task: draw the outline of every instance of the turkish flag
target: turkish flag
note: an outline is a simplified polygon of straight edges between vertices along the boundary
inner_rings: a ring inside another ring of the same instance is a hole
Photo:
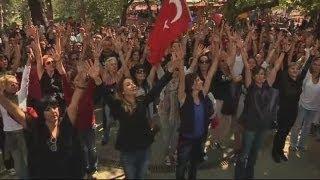
[[[188,7],[185,0],[164,0],[158,16],[153,29],[150,34],[148,43],[150,48],[150,52],[148,60],[151,64],[155,64],[160,62],[165,53],[166,49],[170,46],[173,41],[177,39],[180,35],[188,29],[191,18]]]
[[[220,27],[223,17],[223,15],[218,13],[214,13],[212,16],[213,20],[214,21],[216,26]]]

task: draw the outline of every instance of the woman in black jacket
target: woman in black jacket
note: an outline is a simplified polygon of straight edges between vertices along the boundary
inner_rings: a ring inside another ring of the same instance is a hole
[[[242,136],[242,149],[241,154],[236,163],[235,172],[235,179],[250,179],[254,178],[254,168],[260,148],[263,142],[268,130],[270,130],[273,122],[276,118],[277,106],[277,97],[278,93],[272,87],[272,86],[276,79],[276,75],[282,64],[285,53],[283,51],[274,64],[274,67],[270,69],[268,74],[265,69],[261,67],[256,67],[251,71],[248,61],[248,56],[246,51],[243,47],[243,43],[239,40],[236,45],[240,48],[245,68],[245,86],[248,90],[245,101],[245,104],[243,112],[240,118],[241,123],[244,129]]]
[[[285,161],[289,161],[285,155],[283,150],[285,145],[286,136],[287,137],[296,120],[298,112],[298,104],[302,90],[303,79],[304,80],[311,65],[312,60],[315,56],[311,55],[305,64],[301,72],[299,72],[299,64],[296,62],[291,62],[284,65],[284,69],[278,73],[277,78],[275,85],[276,88],[279,89],[279,94],[280,102],[279,100],[278,123],[277,132],[274,138],[273,144],[272,155],[274,161],[278,163],[282,160]]]
[[[131,78],[124,78],[118,82],[117,96],[116,98],[110,95],[110,94],[102,84],[102,82],[99,76],[98,65],[94,65],[97,69],[90,71],[89,76],[93,78],[97,86],[95,98],[104,98],[104,102],[108,104],[111,110],[112,115],[119,121],[120,125],[117,137],[116,145],[116,149],[120,151],[120,160],[125,172],[126,179],[143,179],[147,170],[150,157],[150,146],[154,139],[154,131],[150,126],[147,116],[148,105],[153,102],[155,98],[159,96],[163,88],[172,78],[172,71],[177,66],[173,65],[172,67],[145,96],[137,96],[137,87]],[[177,62],[173,62],[173,64],[177,64]]]

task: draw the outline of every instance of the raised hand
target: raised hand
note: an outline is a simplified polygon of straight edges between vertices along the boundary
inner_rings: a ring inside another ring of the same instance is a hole
[[[112,42],[115,47],[117,52],[123,51],[122,50],[122,43],[119,37],[118,39],[116,36],[112,36]]]
[[[97,78],[98,76],[99,78],[100,72],[99,62],[97,61],[92,62],[91,60],[87,60],[89,61],[85,62],[84,67],[86,70],[88,75],[93,79]]]
[[[204,52],[205,47],[204,46],[203,44],[199,44],[195,52],[195,57],[197,57],[201,56]]]
[[[98,60],[99,59],[101,54],[103,50],[103,43],[106,37],[104,37],[101,41],[97,42],[91,41],[91,45],[93,54],[94,60]]]

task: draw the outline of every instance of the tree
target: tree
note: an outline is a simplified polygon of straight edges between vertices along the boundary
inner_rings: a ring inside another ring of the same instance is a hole
[[[42,0],[28,0],[28,4],[31,12],[31,16],[33,23],[34,24],[38,24],[38,23],[46,25],[48,25],[48,22],[46,14],[44,9]]]
[[[132,4],[134,0],[122,0],[123,2],[122,8],[121,19],[121,25],[125,25],[126,23],[127,11],[128,7]]]
[[[243,13],[248,12],[252,10],[259,9],[261,10],[274,7],[279,5],[279,0],[229,0],[224,4],[223,9],[224,16],[226,19],[230,24],[234,24],[235,20],[236,20],[237,16]]]

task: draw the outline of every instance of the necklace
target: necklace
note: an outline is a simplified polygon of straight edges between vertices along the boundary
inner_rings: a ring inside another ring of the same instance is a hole
[[[49,147],[50,151],[55,152],[57,151],[57,139],[53,137],[51,137],[47,142],[47,143]]]

